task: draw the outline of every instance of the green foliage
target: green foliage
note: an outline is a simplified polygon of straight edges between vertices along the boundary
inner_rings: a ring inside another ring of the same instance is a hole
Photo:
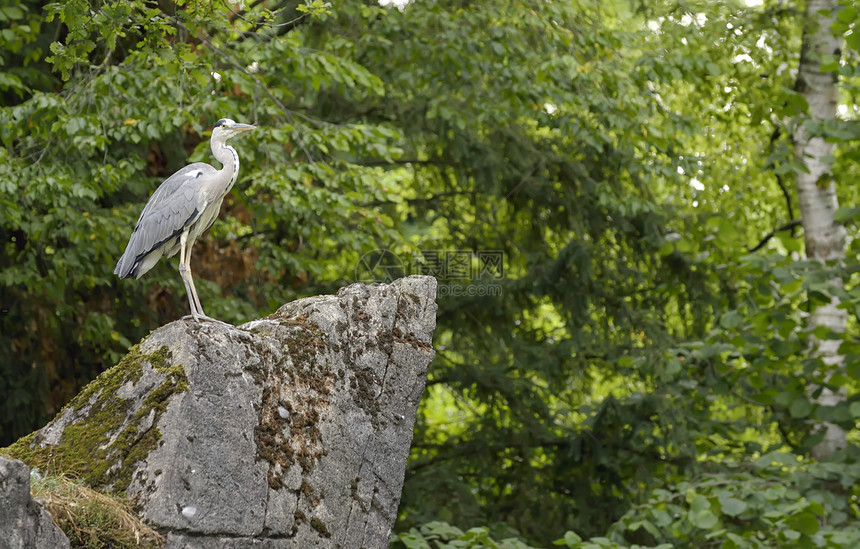
[[[860,527],[851,516],[856,516],[857,481],[860,471],[857,464],[831,463],[805,463],[792,454],[772,452],[747,463],[724,461],[719,464],[720,472],[707,474],[663,488],[654,490],[646,501],[632,508],[611,527],[606,535],[585,539],[570,531],[552,544],[573,549],[595,549],[599,548],[630,549],[719,546],[724,548],[817,547],[839,548],[856,546],[860,541]],[[490,537],[488,528],[474,528],[466,532],[446,523],[433,522],[394,536],[391,548],[422,549],[441,549],[467,547],[500,549],[531,548],[516,538],[497,540]],[[649,539],[643,544],[629,542],[630,538]]]
[[[804,19],[798,2],[647,2],[629,3],[415,0],[400,8],[371,1],[218,3],[84,2],[73,0],[44,6],[32,1],[1,7],[0,107],[0,395],[0,438],[8,442],[36,427],[150,329],[185,314],[184,286],[167,260],[139,281],[118,281],[111,272],[145,200],[162,179],[189,161],[210,161],[206,133],[213,121],[226,116],[260,126],[235,143],[242,159],[240,178],[211,232],[195,246],[194,270],[208,314],[236,323],[256,317],[295,297],[330,291],[356,279],[361,257],[394,258],[403,272],[427,272],[440,279],[437,349],[417,423],[394,543],[403,547],[524,547],[529,544],[577,547],[850,547],[856,545],[860,352],[855,335],[860,311],[857,166],[857,9],[845,3],[831,29],[848,41],[843,58],[821,60],[839,78],[844,117],[820,122],[806,119],[807,101],[794,82]],[[826,266],[804,261],[792,177],[805,170],[788,137],[794,123],[837,144],[829,161],[842,206],[835,215],[848,231],[846,263]],[[849,430],[849,447],[824,464],[808,460],[824,420]],[[808,318],[833,294],[850,316],[845,334],[815,330]],[[836,366],[809,356],[810,336],[837,344],[845,360]],[[822,385],[846,393],[845,401],[828,406],[813,400]],[[490,268],[478,258],[487,251],[504,260]]]
[[[442,522],[432,522],[417,528],[413,528],[408,532],[395,535],[392,540],[392,548],[397,549],[517,549],[532,549],[530,546],[514,538],[509,538],[498,541],[494,540],[489,534],[489,529],[484,527],[472,528],[465,532],[455,526]]]
[[[680,483],[668,490],[660,489],[654,491],[646,502],[633,508],[612,527],[609,537],[622,541],[630,533],[643,530],[657,542],[680,547],[706,546],[713,540],[719,540],[724,548],[809,547],[851,547],[860,542],[860,528],[851,516],[856,513],[856,480],[860,471],[857,466],[831,463],[802,463],[795,455],[776,452],[766,454],[747,464],[725,461],[720,464],[723,471]]]

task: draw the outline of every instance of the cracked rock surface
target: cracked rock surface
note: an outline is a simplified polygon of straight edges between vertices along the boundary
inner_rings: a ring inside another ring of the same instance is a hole
[[[355,284],[341,289],[337,295],[307,298],[284,305],[274,315],[236,327],[209,322],[176,321],[153,332],[124,361],[88,386],[56,419],[25,442],[29,461],[39,462],[40,455],[49,450],[53,459],[80,457],[82,443],[97,466],[77,473],[96,489],[123,493],[133,499],[146,522],[166,535],[168,548],[386,548],[396,515],[418,402],[423,392],[427,368],[434,354],[431,344],[436,312],[436,280],[426,276],[411,276],[386,284]]]
[[[0,457],[0,549],[68,549],[70,545],[69,541],[63,533],[55,524],[47,511],[30,496],[30,469],[25,463]]]

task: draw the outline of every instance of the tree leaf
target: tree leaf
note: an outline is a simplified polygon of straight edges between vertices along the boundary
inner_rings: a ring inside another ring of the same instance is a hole
[[[742,500],[732,497],[719,498],[721,510],[723,514],[733,517],[737,516],[744,512],[747,508],[747,504]]]
[[[789,411],[793,418],[800,419],[808,417],[812,411],[812,404],[809,399],[803,396],[799,396],[790,404]]]
[[[817,533],[820,529],[820,525],[818,519],[812,513],[806,512],[790,517],[787,522],[791,527],[806,535],[811,536]]]
[[[695,513],[691,511],[690,515],[690,522],[698,528],[708,530],[716,526],[719,522],[718,518],[709,510],[703,510]]]

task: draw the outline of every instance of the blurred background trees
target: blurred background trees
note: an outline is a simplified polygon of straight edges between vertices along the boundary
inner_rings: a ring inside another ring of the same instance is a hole
[[[243,162],[239,181],[225,201],[221,219],[195,247],[194,271],[209,314],[237,324],[268,313],[284,302],[351,283],[415,273],[436,274],[440,284],[437,353],[420,410],[394,544],[408,547],[541,545],[596,546],[853,547],[859,543],[857,421],[860,416],[857,263],[857,11],[851,2],[811,9],[802,2],[413,1],[401,7],[374,2],[85,1],[0,3],[0,127],[0,445],[43,425],[79,389],[151,330],[187,313],[175,262],[163,262],[140,281],[120,281],[111,273],[142,206],[162,179],[189,161],[209,161],[207,130],[221,116],[261,126],[235,143]],[[816,184],[833,187],[841,207],[830,214],[845,234],[845,261],[807,261],[796,180],[809,172],[809,155],[795,154],[798,135],[829,143]],[[810,110],[810,89],[798,84],[802,49],[808,70],[830,76],[839,94],[834,116],[825,118]],[[821,306],[837,306],[847,317],[842,332],[810,321]],[[809,459],[825,433],[824,424],[846,432],[844,447]],[[844,48],[832,54],[816,50],[809,37],[822,30]],[[815,349],[823,340],[841,359],[825,360]]]

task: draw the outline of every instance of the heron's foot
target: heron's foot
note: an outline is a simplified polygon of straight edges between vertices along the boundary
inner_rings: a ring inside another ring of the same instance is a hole
[[[195,320],[198,322],[211,322],[224,325],[224,326],[233,327],[233,325],[223,321],[208,316],[204,314],[197,314]]]

